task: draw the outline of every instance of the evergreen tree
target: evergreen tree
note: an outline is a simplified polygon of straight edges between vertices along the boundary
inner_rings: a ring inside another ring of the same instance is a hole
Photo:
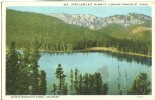
[[[79,95],[83,94],[83,78],[81,74],[79,76],[79,80],[78,84],[79,82],[78,91]]]
[[[75,94],[78,94],[78,72],[79,72],[77,68],[75,70],[75,76],[74,74],[75,79],[74,84]]]
[[[25,95],[30,94],[29,88],[31,84],[30,83],[30,82],[26,80],[30,80],[31,70],[31,68],[29,68],[29,63],[30,65],[29,60],[30,53],[26,51],[24,51],[24,54],[19,54],[19,69],[17,81],[18,87],[17,85],[18,95],[22,94],[20,95]]]
[[[67,86],[67,83],[63,85],[62,93],[63,95],[67,95],[68,90]]]
[[[69,44],[68,42],[67,47],[67,52],[72,52],[73,50],[73,48],[70,42]]]
[[[17,88],[18,84],[16,83],[17,81],[18,74],[19,70],[18,59],[19,61],[18,56],[18,54],[16,50],[15,43],[16,42],[12,42],[9,48],[9,50],[6,56],[6,94],[11,95],[17,94]]]
[[[151,91],[151,89],[149,88],[151,84],[151,83],[152,82],[148,81],[148,77],[146,73],[140,73],[136,78],[133,83],[132,86],[129,91],[128,94],[135,95],[146,95],[150,93]]]
[[[60,95],[64,93],[64,90],[66,94],[67,86],[65,84],[65,79],[66,75],[64,75],[63,71],[63,67],[62,69],[61,64],[58,64],[58,68],[56,69],[56,73],[55,73],[57,78],[59,79],[59,89],[58,94],[60,94]]]
[[[90,91],[89,88],[88,83],[89,85],[89,80],[88,73],[84,73],[86,74],[83,76],[83,93],[84,95],[88,95]]]
[[[40,57],[39,50],[38,52],[39,46],[39,42],[36,37],[32,42],[32,48],[30,60],[31,65],[30,63],[32,70],[32,74],[31,79],[32,85],[31,94],[36,95],[38,94],[39,90],[39,77],[38,70],[39,64],[38,66],[38,61]]]
[[[54,90],[50,91],[54,93],[55,96],[56,92],[57,89],[55,84],[53,84],[53,89]]]
[[[70,86],[71,94],[73,94],[74,88],[74,83],[73,74],[73,70],[71,69],[70,79],[71,85]]]
[[[105,95],[109,92],[108,91],[109,87],[107,82],[103,84],[101,90],[102,94]]]
[[[38,72],[38,61],[40,57],[39,50],[38,52],[39,47],[38,45],[38,41],[33,41],[32,48],[32,50],[31,51],[25,50],[23,53],[23,54],[18,53],[15,47],[15,42],[12,42],[10,46],[8,52],[7,50],[6,61],[6,94],[15,95],[15,94],[20,95],[26,95],[30,94],[34,95],[41,94],[46,94],[46,73],[43,71],[41,71],[41,73],[40,78]],[[40,86],[39,83],[39,78],[42,79],[40,81]],[[27,81],[28,80],[30,81]]]
[[[95,73],[94,76],[94,78],[95,90],[94,89],[95,94],[102,94],[101,89],[102,89],[102,85],[103,83],[102,78],[100,74],[101,73]]]
[[[59,79],[59,93],[57,94],[61,94],[61,90],[62,92],[61,88],[62,90],[62,84],[61,86],[62,81],[63,69],[61,66],[61,64],[58,64],[58,68],[56,69],[56,73],[55,73],[57,78]]]
[[[63,95],[67,95],[68,90],[67,86],[67,82],[66,84],[65,79],[66,75],[62,75],[62,83],[61,81],[62,89],[62,93]]]
[[[45,95],[47,90],[46,85],[47,85],[46,80],[46,74],[42,69],[41,71],[40,78],[39,91],[40,96],[41,95]]]
[[[94,75],[90,74],[89,75],[89,84],[88,85],[90,90],[90,94],[93,94],[91,95],[95,94],[94,89],[95,91],[95,85],[94,81],[95,83],[95,79]]]

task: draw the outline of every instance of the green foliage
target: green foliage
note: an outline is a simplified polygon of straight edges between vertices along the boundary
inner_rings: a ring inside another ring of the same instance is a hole
[[[39,78],[38,70],[38,61],[40,56],[39,55],[38,48],[36,48],[37,44],[35,44],[34,48],[31,50],[30,51],[26,50],[22,53],[18,53],[15,47],[15,42],[12,42],[7,52],[6,59],[6,94],[9,95],[25,95],[32,94],[30,95],[38,94],[42,94],[40,95],[46,94],[46,73],[43,71],[41,71],[41,74]],[[39,85],[39,80],[40,78],[40,83]],[[28,80],[30,81],[27,81]]]
[[[71,94],[73,94],[74,88],[74,81],[73,77],[74,79],[73,74],[73,70],[71,68],[70,78],[71,86],[70,84]]]
[[[79,76],[79,80],[78,84],[79,82],[78,87],[78,91],[79,95],[82,95],[83,93],[83,77],[81,73]]]
[[[17,50],[16,52],[15,42],[12,42],[9,48],[9,51],[7,52],[6,59],[6,94],[10,95],[11,94],[17,94],[18,92],[18,90],[16,90],[17,86],[16,82],[17,80],[19,70],[18,59],[19,61]]]
[[[140,73],[136,78],[133,83],[132,86],[128,92],[128,94],[135,95],[146,95],[150,93],[151,91],[151,89],[149,88],[151,84],[151,83],[152,82],[148,81],[148,77],[146,73]]]
[[[108,87],[109,88],[107,83],[103,83],[103,81],[100,73],[89,74],[88,76],[87,72],[83,77],[83,94],[88,95],[106,95],[108,91]]]
[[[102,87],[101,91],[103,95],[106,95],[108,92],[109,87],[107,82],[103,84]]]
[[[103,81],[100,73],[96,73],[92,74],[85,73],[84,75],[80,74],[79,75],[79,71],[76,67],[75,71],[75,75],[74,88],[75,93],[73,94],[78,95],[106,95],[108,91],[108,87],[109,88],[107,83],[103,83]]]
[[[39,65],[38,66],[38,61],[40,57],[39,50],[38,52],[39,46],[39,44],[37,40],[35,38],[32,42],[32,48],[31,46],[32,50],[30,58],[30,67],[32,68],[32,72],[33,72],[31,76],[32,84],[32,88],[31,92],[33,95],[37,95],[39,92],[39,81],[38,77],[39,77],[38,69]]]
[[[23,54],[19,54],[19,70],[18,77],[16,83],[17,85],[18,83],[18,86],[16,90],[18,90],[18,95],[22,94],[20,95],[30,94],[30,89],[29,88],[31,85],[30,81],[26,81],[31,79],[31,70],[33,70],[29,67],[30,63],[29,61],[30,53],[26,51],[25,50]]]
[[[88,83],[89,85],[89,80],[88,73],[84,73],[86,74],[83,76],[83,95],[87,95],[91,93],[89,93],[90,91],[89,92],[89,87]]]
[[[106,95],[108,91],[108,87],[109,88],[107,83],[103,83],[102,78],[100,74],[101,73],[97,73],[91,74],[85,73],[84,75],[80,74],[79,75],[79,70],[76,68],[75,67],[74,78],[73,80],[73,72],[71,69],[70,84],[70,89],[69,89],[71,94],[74,95]],[[63,67],[62,69],[61,64],[59,64],[57,69],[56,70],[56,77],[59,79],[58,92],[59,95],[67,95],[68,92],[67,83],[64,81],[66,76],[63,73]],[[55,96],[57,88],[57,87],[54,83],[53,88],[54,89],[50,92],[53,92]]]
[[[101,88],[102,90],[102,78],[100,74],[101,73],[95,73],[94,76],[94,82],[95,86],[94,84],[95,89],[94,93],[95,91],[95,94],[101,94],[102,92]]]
[[[62,93],[63,95],[67,95],[68,92],[67,83],[63,85]]]
[[[24,12],[15,11],[7,9],[7,23],[7,36],[6,34],[7,40],[7,44],[9,44],[11,40],[13,40],[17,42],[18,49],[19,48],[24,48],[28,47],[29,49],[31,38],[36,36],[36,33],[38,38],[38,39],[41,44],[41,49],[49,50],[54,51],[71,51],[79,48],[81,44],[80,45],[80,41],[87,37],[91,39],[93,37],[95,37],[92,30],[87,29],[89,28],[84,28],[72,25],[67,24],[64,22],[54,17],[48,16],[41,14],[36,13]],[[75,37],[77,38],[72,38]]]
[[[67,90],[68,92],[67,88],[67,84],[65,83],[65,79],[66,75],[64,75],[64,72],[62,66],[61,68],[61,64],[58,64],[58,66],[56,70],[56,74],[55,72],[57,78],[59,79],[59,89],[58,93],[59,95],[66,94],[67,94]]]
[[[39,89],[39,94],[42,95],[46,95],[47,88],[46,87],[47,83],[46,82],[46,74],[42,69],[40,75]]]
[[[54,90],[50,91],[54,93],[55,96],[57,88],[55,84],[53,84],[53,89]]]
[[[75,70],[74,77],[74,81],[75,79],[74,84],[75,95],[76,94],[78,94],[78,74],[79,72],[77,68]]]
[[[149,22],[145,24],[135,25],[129,27],[125,27],[118,24],[111,24],[106,27],[102,29],[97,31],[86,28],[68,24],[54,17],[49,16],[41,14],[29,12],[21,12],[7,9],[6,13],[6,28],[7,32],[6,37],[6,42],[8,46],[11,42],[13,40],[17,43],[17,47],[20,48],[29,48],[31,44],[30,42],[32,37],[33,37],[37,36],[41,49],[46,50],[54,51],[54,52],[58,51],[62,51],[71,52],[75,50],[83,50],[90,47],[116,47],[119,51],[128,52],[141,53],[147,55],[151,55],[152,53],[152,49],[151,30],[146,30],[141,32],[137,34],[133,34],[132,31],[133,29],[138,27],[141,26],[147,27],[151,27],[151,23]]]

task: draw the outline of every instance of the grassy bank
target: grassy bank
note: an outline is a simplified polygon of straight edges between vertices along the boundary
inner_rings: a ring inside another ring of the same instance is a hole
[[[124,54],[133,55],[147,57],[153,57],[149,55],[140,54],[138,53],[126,52],[122,52],[117,50],[117,48],[109,47],[91,47],[93,48],[88,48],[84,50],[87,51],[93,51],[91,52],[96,51],[110,51],[111,52]]]

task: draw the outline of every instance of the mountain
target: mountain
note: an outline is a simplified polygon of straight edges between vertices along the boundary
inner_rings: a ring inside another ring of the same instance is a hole
[[[134,21],[131,21],[130,24],[126,25],[122,24],[118,24],[122,21],[116,21],[116,18],[120,17],[125,18],[124,15],[117,15],[105,18],[107,22],[102,27],[100,30],[100,24],[104,24],[99,21],[98,22],[99,24],[94,24],[92,25],[97,25],[92,29],[97,29],[99,30],[93,30],[85,26],[84,27],[76,24],[70,24],[67,22],[70,16],[72,16],[73,15],[63,14],[55,14],[52,16],[47,15],[33,12],[26,12],[18,11],[7,9],[6,12],[6,45],[9,46],[9,44],[13,41],[15,41],[17,48],[30,48],[31,41],[35,38],[34,37],[39,41],[41,50],[58,51],[65,51],[84,50],[88,48],[95,47],[111,47],[116,49],[122,52],[127,52],[138,53],[147,55],[151,55],[152,45],[152,38],[151,21],[150,17],[143,17],[146,15],[140,15],[142,14],[136,15],[132,14],[133,17],[134,15]],[[90,17],[90,20],[83,19],[83,23],[87,23],[91,21],[91,23],[95,23],[95,20],[99,20],[101,19],[92,15],[82,15],[85,16]],[[74,19],[78,19],[76,17],[82,14],[74,15]],[[135,21],[136,19],[138,20],[139,18],[139,21]],[[112,21],[110,23],[110,18]],[[78,20],[80,22],[81,22],[81,18],[80,21]]]
[[[70,24],[86,27],[87,27],[93,30],[98,30],[103,28],[110,24],[119,24],[125,26],[129,26],[137,24],[140,24],[151,23],[152,19],[151,17],[143,14],[130,13],[127,15],[118,15],[110,16],[105,18],[99,17],[93,15],[85,14],[73,14],[73,15],[62,13],[60,14],[49,14],[47,15],[52,16],[58,18],[67,23]]]

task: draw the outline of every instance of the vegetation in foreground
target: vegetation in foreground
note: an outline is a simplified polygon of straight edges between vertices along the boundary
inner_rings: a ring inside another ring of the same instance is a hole
[[[16,50],[15,43],[16,42],[12,42],[7,52],[6,59],[6,94],[9,95],[46,95],[47,86],[46,77],[46,72],[42,70],[40,71],[38,70],[39,64],[38,66],[38,61],[40,57],[40,55],[38,51],[39,47],[37,39],[32,42],[32,49],[28,51],[27,50],[22,53],[20,53]],[[70,81],[70,88],[68,88],[68,83],[65,82],[66,75],[65,74],[61,65],[62,64],[59,64],[56,70],[56,76],[58,80],[58,84],[53,84],[52,91],[55,95],[67,95],[69,90],[70,90],[72,95],[106,95],[108,92],[109,87],[107,82],[104,84],[101,76],[100,73],[96,73],[92,74],[85,73],[84,75],[80,74],[77,68],[76,68],[74,72],[71,68]],[[132,95],[145,95],[150,94],[151,90],[150,87],[151,83],[152,82],[148,81],[148,77],[146,73],[140,73],[133,82],[132,86],[131,87],[127,92],[127,94]],[[120,91],[118,94],[122,94]]]
[[[38,69],[39,65],[38,66],[38,61],[40,57],[40,55],[38,49],[39,48],[38,41],[34,40],[32,43],[31,48],[33,48],[29,51],[24,51],[24,53],[22,54],[17,51],[15,46],[15,42],[12,42],[10,46],[8,52],[7,50],[6,61],[6,94],[9,95],[23,95],[27,94],[27,95],[31,94],[32,95],[36,95],[40,94],[45,95],[46,93],[46,74],[44,70],[39,71]]]

